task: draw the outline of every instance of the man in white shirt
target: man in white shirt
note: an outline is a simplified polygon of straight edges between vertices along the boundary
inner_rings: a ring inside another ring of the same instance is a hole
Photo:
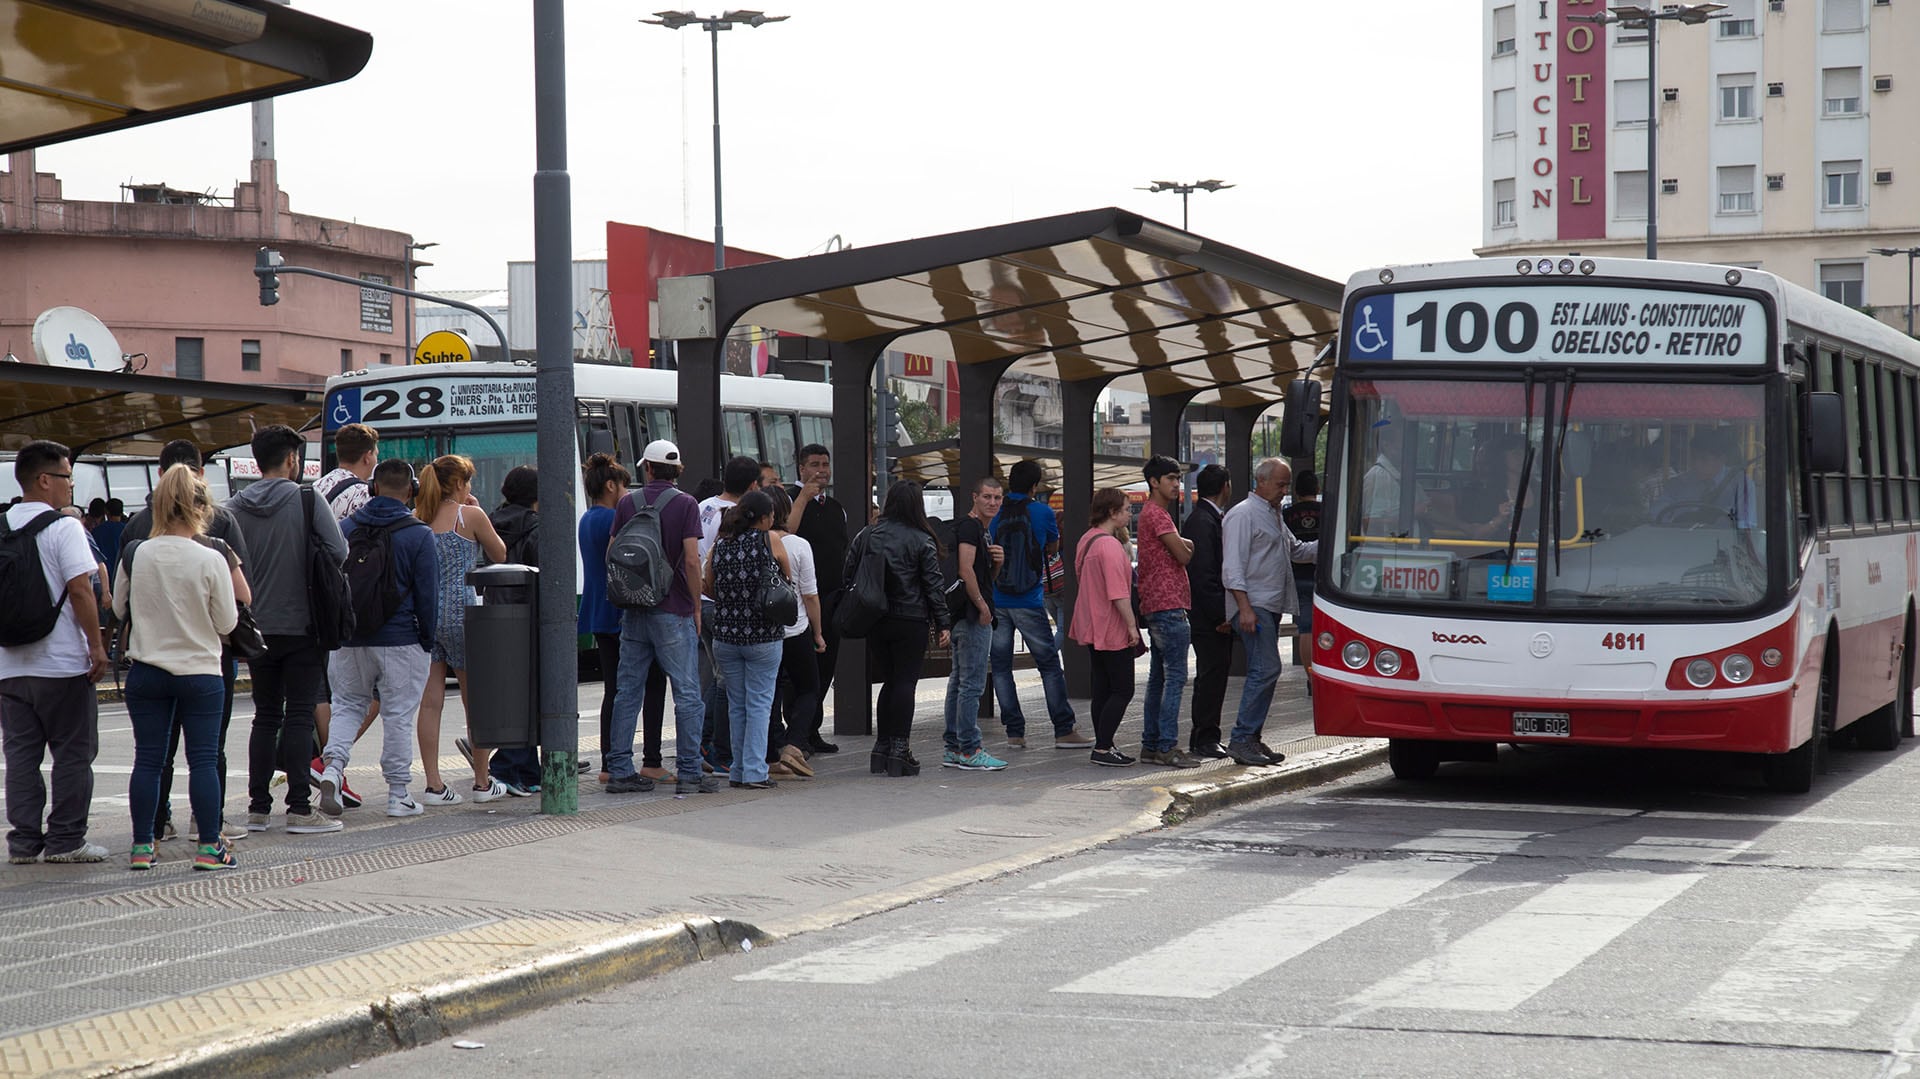
[[[1298,598],[1292,575],[1292,563],[1315,559],[1318,543],[1298,541],[1279,516],[1278,503],[1291,486],[1291,468],[1281,459],[1268,458],[1254,466],[1254,491],[1226,513],[1222,523],[1222,582],[1227,593],[1225,616],[1236,625],[1247,654],[1247,673],[1234,726],[1227,749],[1233,760],[1244,765],[1278,764],[1285,756],[1267,747],[1260,738],[1281,670],[1277,629],[1280,616],[1298,611]]]
[[[344,522],[372,498],[371,477],[378,462],[378,433],[367,425],[356,423],[343,426],[335,432],[334,439],[337,467],[315,482],[314,489],[329,505],[337,522]]]
[[[50,630],[38,639],[0,648],[0,735],[4,735],[9,862],[102,862],[107,849],[87,841],[88,812],[93,790],[92,764],[98,748],[98,716],[94,685],[110,669],[91,579],[97,565],[81,523],[57,512],[73,501],[72,453],[62,444],[42,440],[27,444],[16,455],[15,474],[23,499],[5,514],[6,531],[26,530],[45,517],[33,539],[45,581],[47,603],[61,605]],[[52,805],[39,770],[46,755],[52,756]]]

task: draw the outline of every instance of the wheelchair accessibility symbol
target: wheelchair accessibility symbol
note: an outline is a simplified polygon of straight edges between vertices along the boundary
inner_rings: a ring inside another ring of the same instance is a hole
[[[359,422],[361,411],[360,391],[358,386],[337,391],[326,407],[324,428],[330,432],[350,424]]]
[[[1359,319],[1352,332],[1350,342],[1352,354],[1365,358],[1384,359],[1392,357],[1393,296],[1375,296],[1359,304]]]

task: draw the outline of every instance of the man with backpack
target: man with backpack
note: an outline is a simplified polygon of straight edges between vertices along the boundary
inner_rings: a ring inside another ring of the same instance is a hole
[[[336,520],[319,496],[293,481],[303,467],[305,439],[286,425],[271,425],[257,430],[250,445],[263,477],[230,500],[253,558],[246,568],[257,621],[269,649],[250,662],[255,710],[249,747],[248,831],[266,831],[273,802],[270,784],[275,771],[287,773],[287,831],[294,835],[340,830],[339,820],[313,812],[309,766],[315,733],[315,705],[320,694],[326,653],[316,615],[330,614],[311,601],[314,593],[332,583],[316,578],[316,550],[336,568],[346,559],[346,544]]]
[[[73,501],[72,453],[63,444],[39,439],[16,452],[15,477],[23,493],[20,502],[5,511],[0,530],[0,737],[4,742],[8,859],[13,864],[101,862],[107,849],[87,841],[88,813],[93,790],[92,764],[98,748],[98,713],[94,685],[110,668],[92,582],[97,565],[83,524],[58,512]],[[41,777],[42,759],[51,754],[51,807]]]
[[[633,763],[633,742],[649,673],[656,663],[666,671],[675,705],[677,794],[711,793],[720,789],[716,778],[702,774],[700,753],[705,711],[697,674],[700,612],[692,582],[702,580],[699,546],[701,531],[698,503],[675,486],[683,465],[676,445],[657,439],[646,446],[641,464],[647,483],[638,491],[631,491],[618,503],[608,554],[608,598],[622,610],[620,648],[609,746],[603,747],[610,794],[653,790],[654,781],[638,774]]]
[[[1043,579],[1046,556],[1059,549],[1060,531],[1054,510],[1031,496],[1044,474],[1039,463],[1024,458],[1010,469],[1006,498],[992,525],[991,540],[1003,549],[1003,561],[993,586],[994,625],[991,652],[992,681],[1011,748],[1026,748],[1025,719],[1012,674],[1013,634],[1017,628],[1041,676],[1049,714],[1055,731],[1056,749],[1087,749],[1095,743],[1093,737],[1077,731],[1053,629],[1043,605]]]
[[[372,476],[372,497],[349,518],[346,572],[355,610],[356,634],[328,659],[328,668],[334,701],[343,715],[362,715],[376,698],[382,703],[383,732],[381,766],[389,787],[387,814],[391,817],[415,816],[425,811],[409,794],[416,714],[427,682],[437,617],[438,560],[432,530],[405,507],[415,479],[411,464],[398,459],[379,463]],[[337,818],[342,810],[343,772],[348,765],[355,735],[345,723],[336,727],[323,750],[324,768],[319,784],[319,809]]]

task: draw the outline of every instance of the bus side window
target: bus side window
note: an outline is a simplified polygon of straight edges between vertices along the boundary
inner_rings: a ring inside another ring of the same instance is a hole
[[[800,415],[799,420],[799,428],[801,445],[815,444],[832,448],[832,437],[831,422],[828,417],[816,415]]]
[[[624,461],[637,459],[645,444],[640,432],[636,428],[638,411],[632,404],[615,402],[609,405],[611,424],[616,444],[615,460]]]
[[[728,456],[747,456],[757,461],[764,460],[762,445],[756,416],[750,412],[729,409],[723,411],[723,420]]]
[[[773,464],[784,479],[797,477],[796,455],[799,446],[795,414],[787,412],[765,412],[760,416],[765,439],[765,455],[759,459]]]

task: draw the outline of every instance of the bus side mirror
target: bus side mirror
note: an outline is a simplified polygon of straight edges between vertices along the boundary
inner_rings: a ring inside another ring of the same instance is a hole
[[[1567,432],[1563,437],[1562,456],[1562,463],[1565,474],[1568,478],[1582,478],[1591,474],[1593,459],[1593,446],[1591,437],[1586,431]]]
[[[1805,414],[1805,427],[1807,438],[1807,468],[1817,473],[1840,472],[1846,468],[1845,415],[1841,394],[1834,392],[1811,392],[1806,395]]]
[[[1286,386],[1284,393],[1284,405],[1280,441],[1280,454],[1291,459],[1312,456],[1319,426],[1322,388],[1319,383],[1302,376]]]

